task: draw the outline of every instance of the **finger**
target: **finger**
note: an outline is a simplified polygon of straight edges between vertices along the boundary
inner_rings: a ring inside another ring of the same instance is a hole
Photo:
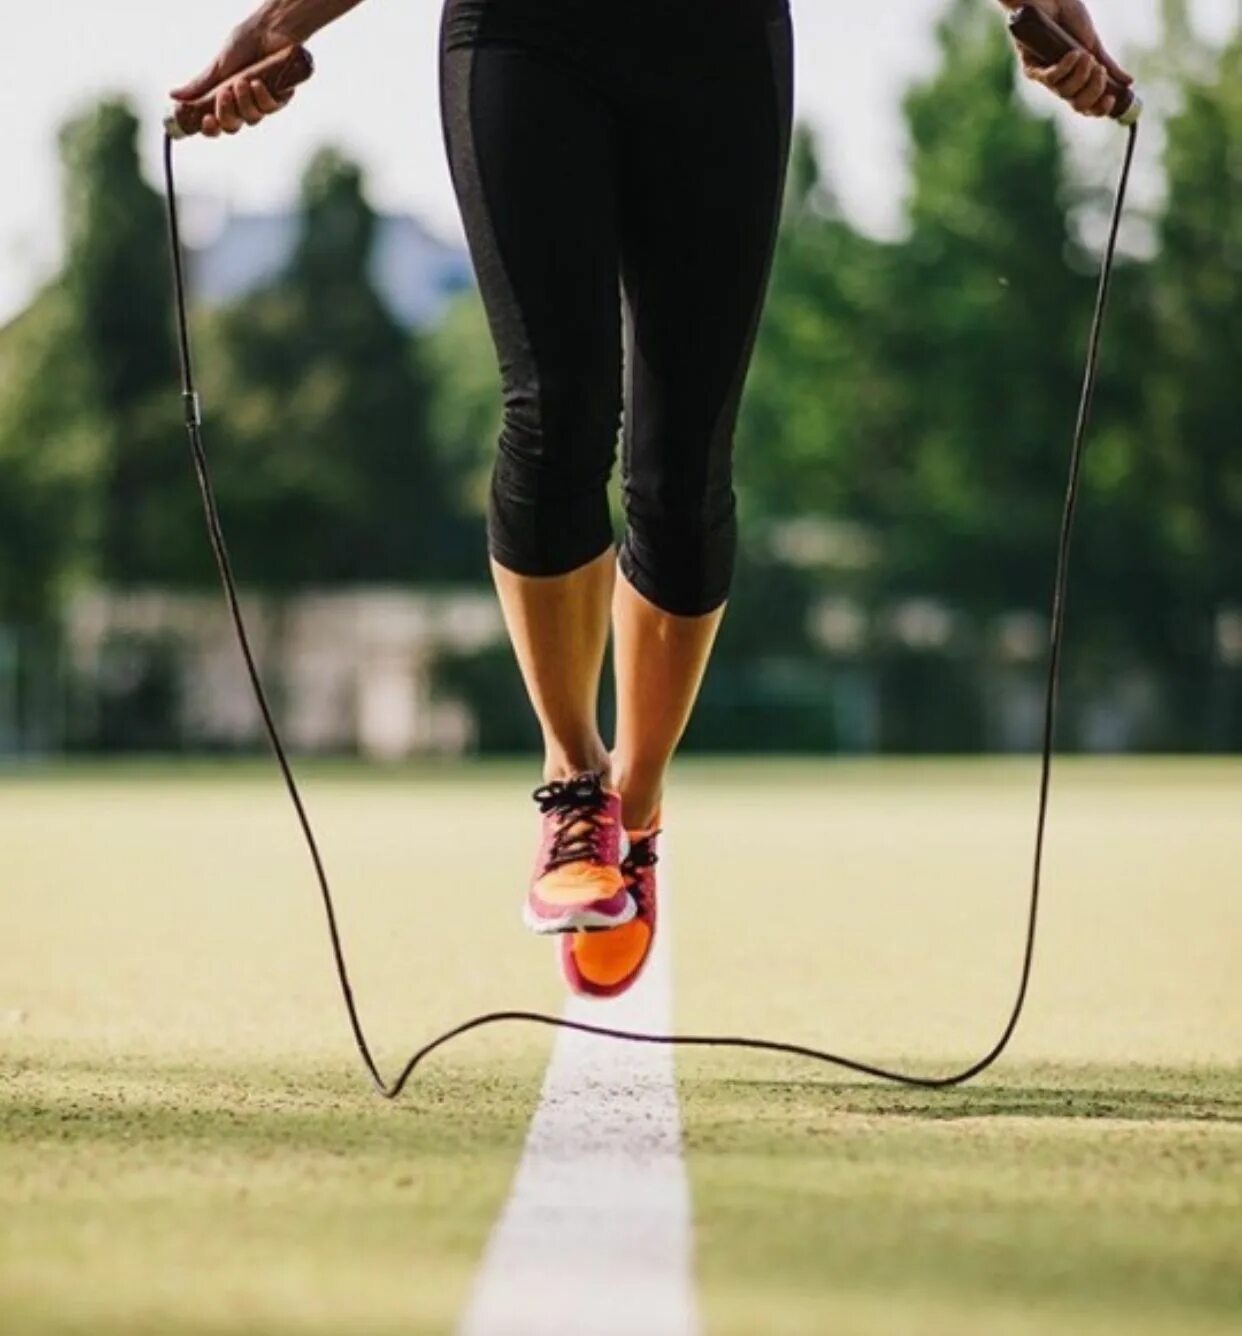
[[[1066,53],[1055,65],[1034,69],[1033,75],[1038,81],[1059,92],[1062,85],[1074,72],[1078,67],[1082,53],[1075,50]]]
[[[1079,92],[1070,99],[1075,109],[1085,114],[1091,113],[1093,109],[1105,94],[1107,90],[1109,75],[1104,66],[1099,61],[1093,61],[1093,66],[1087,81]]]
[[[258,125],[263,118],[263,113],[257,105],[254,98],[252,84],[256,81],[246,80],[238,80],[232,86],[239,114],[246,124],[252,126]]]
[[[243,123],[237,109],[236,102],[232,86],[222,89],[216,100],[216,115],[225,134],[236,134],[241,128]]]
[[[1088,11],[1085,5],[1080,4],[1071,7],[1070,12],[1064,15],[1062,20],[1066,28],[1089,52],[1103,63],[1113,77],[1128,85],[1133,82],[1133,77],[1118,64],[1105,49]]]
[[[1048,66],[1043,58],[1024,45],[1019,45],[1018,49],[1021,66],[1026,77],[1041,83],[1046,83],[1047,79],[1058,66]]]
[[[1116,107],[1116,97],[1112,93],[1106,92],[1097,105],[1086,114],[1099,117],[1111,117]]]
[[[1103,69],[1087,52],[1081,52],[1080,58],[1072,71],[1055,87],[1059,95],[1067,100],[1072,101],[1088,86],[1096,70]]]
[[[283,108],[287,104],[288,98],[280,99],[273,95],[264,82],[259,79],[252,79],[250,85],[250,90],[256,106],[266,115],[274,114]]]
[[[201,126],[201,132],[204,137],[213,139],[219,137],[221,133],[219,122],[214,115],[208,114],[203,119]]]
[[[175,99],[183,101],[193,101],[212,91],[228,75],[221,58],[216,59],[199,76],[171,91],[170,95]]]
[[[1112,78],[1127,86],[1133,84],[1134,77],[1116,62],[1111,55],[1098,40],[1091,49],[1093,54],[1105,67]]]

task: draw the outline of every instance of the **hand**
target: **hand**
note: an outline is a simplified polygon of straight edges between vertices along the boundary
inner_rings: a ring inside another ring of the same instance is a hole
[[[1127,86],[1133,83],[1133,77],[1120,66],[1105,49],[1097,33],[1084,0],[1026,0],[1072,35],[1086,49],[1071,51],[1053,66],[1041,66],[1039,59],[1019,44],[1021,59],[1026,77],[1044,85],[1082,114],[1095,117],[1106,117],[1112,114],[1117,99],[1107,88],[1110,77]]]
[[[293,90],[278,97],[273,95],[260,80],[235,77],[264,58],[295,44],[296,37],[277,28],[249,20],[236,29],[215,61],[197,78],[171,92],[171,96],[178,101],[195,101],[215,91],[215,111],[204,118],[201,133],[208,138],[235,134],[245,126],[253,126],[287,106],[294,96]]]

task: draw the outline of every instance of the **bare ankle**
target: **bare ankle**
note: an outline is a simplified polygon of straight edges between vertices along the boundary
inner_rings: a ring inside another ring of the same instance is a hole
[[[596,746],[587,745],[570,748],[559,746],[548,749],[545,755],[544,770],[544,782],[565,781],[585,773],[599,773],[606,783],[610,781],[611,775],[610,757],[601,740]]]
[[[658,819],[663,797],[663,773],[658,776],[642,775],[632,770],[628,770],[614,759],[612,763],[613,784],[621,796],[624,826],[628,831],[649,830]]]

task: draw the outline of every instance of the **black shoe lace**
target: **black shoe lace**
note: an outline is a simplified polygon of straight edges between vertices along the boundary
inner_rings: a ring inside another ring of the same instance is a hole
[[[656,837],[662,832],[657,830],[631,843],[628,851],[621,863],[621,869],[626,888],[636,901],[641,909],[645,909],[645,884],[638,874],[643,869],[654,866],[660,861],[655,846]]]
[[[547,871],[577,861],[602,862],[599,841],[607,819],[604,814],[607,801],[599,774],[587,773],[566,781],[553,781],[535,790],[532,796],[544,814],[557,814],[557,825],[546,866]]]

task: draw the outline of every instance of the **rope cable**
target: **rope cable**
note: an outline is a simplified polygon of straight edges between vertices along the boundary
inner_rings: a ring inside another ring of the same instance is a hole
[[[1056,555],[1047,668],[1043,705],[1039,788],[1023,955],[1014,1002],[998,1038],[983,1055],[963,1068],[941,1075],[919,1075],[807,1045],[777,1039],[710,1034],[660,1034],[587,1023],[532,1010],[501,1010],[475,1015],[430,1040],[412,1054],[392,1080],[384,1077],[372,1051],[357,1004],[325,861],[258,667],[241,605],[203,440],[201,407],[195,380],[188,316],[187,288],[175,180],[172,138],[165,136],[163,158],[183,408],[194,470],[202,501],[207,531],[236,638],[263,725],[310,857],[326,923],[337,980],[357,1052],[378,1094],[391,1101],[400,1096],[421,1064],[433,1053],[460,1037],[485,1027],[518,1023],[571,1031],[629,1043],[753,1051],[801,1058],[908,1087],[937,1091],[963,1085],[992,1067],[1008,1047],[1023,1014],[1031,980],[1038,927],[1057,716],[1059,707],[1072,543],[1081,488],[1081,476],[1096,387],[1101,340],[1137,139],[1137,123],[1130,126],[1100,271],[1072,443]]]

